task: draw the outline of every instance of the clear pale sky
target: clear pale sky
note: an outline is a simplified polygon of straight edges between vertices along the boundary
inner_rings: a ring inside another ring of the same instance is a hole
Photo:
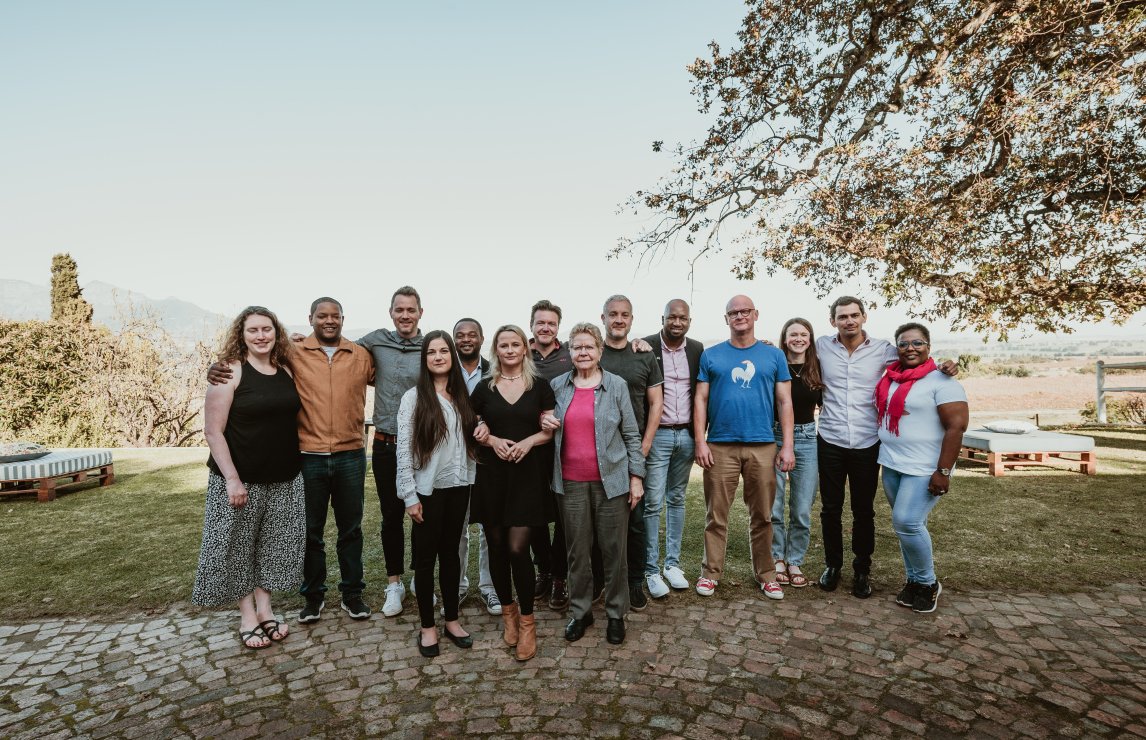
[[[731,0],[604,3],[157,2],[13,2],[0,3],[0,171],[1,276],[47,284],[51,254],[69,251],[79,262],[81,281],[101,280],[157,298],[175,296],[228,315],[253,302],[273,308],[287,323],[302,324],[312,298],[329,293],[343,301],[349,327],[391,326],[385,311],[394,288],[411,283],[424,297],[423,329],[448,328],[462,315],[474,315],[490,330],[502,323],[528,324],[530,304],[544,296],[564,307],[566,324],[598,318],[605,297],[624,292],[634,300],[637,334],[655,332],[664,302],[673,297],[693,298],[693,335],[708,340],[726,336],[722,308],[733,293],[748,293],[762,312],[757,334],[773,340],[785,318],[802,314],[827,333],[826,301],[788,275],[742,283],[730,276],[731,253],[700,262],[692,294],[685,253],[667,254],[651,265],[604,259],[619,236],[636,234],[643,221],[618,211],[619,203],[672,168],[670,155],[651,152],[652,140],[687,141],[704,135],[685,65],[705,53],[709,40],[732,43],[744,6]],[[868,330],[884,337],[908,316],[904,307],[873,310]],[[1141,318],[1121,330],[1101,327],[1102,334],[1143,334]],[[874,297],[864,285],[844,285],[835,292]]]

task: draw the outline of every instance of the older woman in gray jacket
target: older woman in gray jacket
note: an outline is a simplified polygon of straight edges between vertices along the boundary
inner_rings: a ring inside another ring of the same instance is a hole
[[[567,539],[571,618],[565,629],[565,639],[576,642],[593,622],[590,553],[595,536],[600,545],[605,573],[605,607],[608,620],[606,637],[611,644],[621,644],[625,637],[624,618],[629,609],[626,548],[629,512],[643,496],[644,459],[641,450],[641,440],[625,380],[599,368],[603,342],[601,332],[594,324],[578,323],[570,332],[569,343],[574,369],[551,381],[556,400],[555,413],[543,420],[543,428],[556,429],[553,489],[558,495]]]

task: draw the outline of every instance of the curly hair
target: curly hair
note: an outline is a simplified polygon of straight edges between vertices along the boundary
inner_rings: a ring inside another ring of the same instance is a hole
[[[276,337],[270,358],[272,365],[279,367],[289,367],[294,350],[286,329],[273,312],[263,306],[248,306],[233,320],[225,334],[220,353],[220,362],[227,363],[240,362],[246,359],[247,350],[243,335],[247,318],[253,315],[259,315],[270,319],[275,329]]]

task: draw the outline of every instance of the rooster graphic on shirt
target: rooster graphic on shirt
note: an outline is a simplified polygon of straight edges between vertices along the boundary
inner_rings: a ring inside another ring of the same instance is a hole
[[[738,383],[741,387],[746,389],[750,387],[750,383],[755,374],[756,370],[754,364],[749,360],[745,360],[739,363],[745,367],[734,367],[731,371],[731,378],[734,383]]]

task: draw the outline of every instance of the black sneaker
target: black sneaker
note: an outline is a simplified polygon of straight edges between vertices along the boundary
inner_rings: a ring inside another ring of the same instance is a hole
[[[535,601],[539,602],[548,600],[551,594],[552,588],[552,576],[548,573],[541,573],[539,572],[536,577],[535,584]]]
[[[307,598],[306,605],[300,610],[297,621],[301,624],[311,623],[319,620],[321,616],[321,612],[324,607],[324,600],[320,597],[316,599]]]
[[[937,581],[929,586],[921,584],[917,585],[913,600],[912,607],[913,611],[917,613],[929,613],[935,611],[937,606],[938,598],[942,591],[942,585]]]
[[[370,608],[357,593],[352,595],[344,595],[342,599],[341,608],[348,613],[352,619],[361,620],[369,618],[372,612]]]
[[[648,601],[642,586],[638,585],[630,588],[630,608],[634,611],[642,611],[647,607]]]
[[[896,597],[895,601],[898,605],[909,608],[912,608],[914,604],[914,594],[919,584],[909,581],[908,580],[903,588]]]

